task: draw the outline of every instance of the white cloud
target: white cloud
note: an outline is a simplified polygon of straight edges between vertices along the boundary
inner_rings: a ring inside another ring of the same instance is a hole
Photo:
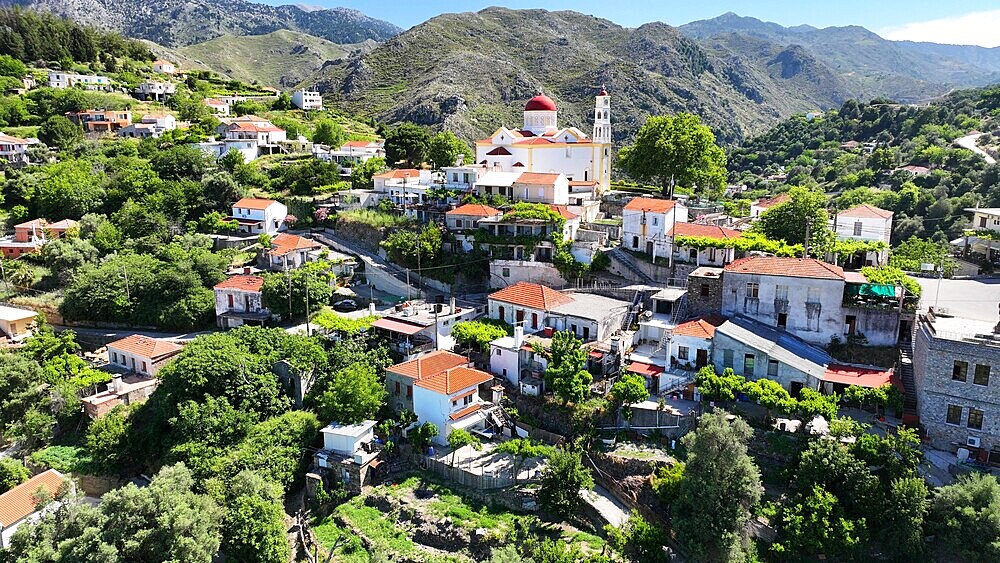
[[[1000,46],[1000,35],[997,31],[1000,27],[1000,10],[990,10],[920,22],[916,22],[880,29],[879,34],[887,39],[931,42],[944,44],[975,45],[986,47]]]

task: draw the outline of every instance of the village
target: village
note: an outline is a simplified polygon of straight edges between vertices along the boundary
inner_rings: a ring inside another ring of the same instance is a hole
[[[831,209],[824,222],[803,219],[803,244],[768,237],[760,222],[786,221],[806,197],[795,189],[748,200],[745,214],[722,203],[748,191],[746,185],[724,182],[716,199],[655,173],[645,180],[669,182],[668,189],[621,181],[620,160],[636,159],[642,134],[623,159],[613,140],[614,89],[596,89],[589,123],[562,124],[555,100],[540,92],[523,103],[523,122],[502,125],[472,147],[457,139],[433,160],[406,152],[417,143],[399,133],[406,125],[324,137],[285,130],[285,112],[315,127],[325,99],[317,90],[223,89],[197,101],[200,120],[184,119],[169,101],[186,87],[211,78],[158,58],[141,81],[125,90],[109,77],[48,69],[46,82],[25,75],[21,94],[39,87],[134,97],[128,108],[86,107],[63,113],[85,143],[114,148],[100,159],[139,158],[148,146],[159,175],[183,188],[184,162],[157,163],[156,151],[180,151],[207,172],[191,184],[208,192],[215,169],[236,177],[310,167],[290,191],[220,187],[220,198],[158,233],[144,214],[112,245],[102,247],[121,212],[151,202],[122,195],[118,211],[56,203],[5,211],[0,330],[10,373],[66,364],[70,391],[50,374],[30,401],[43,401],[38,409],[0,400],[9,413],[3,458],[17,460],[26,477],[0,493],[0,549],[12,548],[17,532],[74,503],[99,503],[130,483],[153,488],[174,462],[185,462],[197,481],[236,483],[239,468],[270,475],[286,491],[279,520],[297,561],[353,560],[356,550],[385,554],[391,560],[487,560],[528,540],[566,543],[570,560],[612,555],[629,561],[710,560],[715,544],[698,558],[676,507],[684,505],[683,471],[693,471],[712,431],[742,436],[732,453],[753,459],[761,486],[735,498],[727,526],[761,549],[792,534],[774,507],[793,495],[798,466],[814,451],[870,445],[856,456],[867,466],[891,465],[893,477],[919,478],[936,488],[951,485],[962,475],[1000,468],[1000,394],[991,390],[991,365],[1000,362],[1000,292],[980,264],[999,260],[1000,209],[974,206],[964,210],[976,230],[950,243],[954,273],[933,262],[905,271],[889,264],[894,212],[866,203]],[[0,150],[10,182],[64,159],[52,141],[0,133]],[[245,434],[195,438],[190,426],[219,418]],[[64,258],[77,245],[95,249],[93,258],[71,263]],[[886,171],[914,178],[930,170],[908,164]],[[855,141],[840,150],[865,155],[875,148]],[[35,412],[50,419],[44,431],[28,427]],[[150,263],[176,277],[153,283]],[[78,405],[72,413],[56,410],[55,396]],[[760,177],[763,183],[786,180],[779,171]],[[650,525],[665,532],[639,537],[637,530]],[[246,110],[280,107],[264,118]],[[71,440],[71,427],[91,429]],[[817,250],[818,231],[830,239]],[[181,298],[172,290],[193,285]]]

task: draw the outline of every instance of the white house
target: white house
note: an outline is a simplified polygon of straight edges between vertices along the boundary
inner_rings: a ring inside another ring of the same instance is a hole
[[[294,91],[291,95],[291,103],[297,108],[304,110],[323,110],[323,102],[321,94],[317,91],[312,91],[301,89]]]
[[[96,75],[83,75],[72,73],[50,71],[48,74],[48,87],[53,88],[68,88],[79,84],[90,90],[110,89],[113,83],[109,77]]]
[[[12,163],[28,163],[27,149],[31,143],[28,140],[0,133],[0,158]]]
[[[439,431],[435,441],[440,444],[447,444],[447,437],[454,429],[477,430],[485,429],[487,423],[487,411],[494,406],[479,396],[479,385],[493,380],[493,375],[479,370],[464,366],[456,366],[435,374],[425,375],[415,380],[413,387],[413,411],[421,423],[429,422],[436,425]]]
[[[321,431],[323,438],[323,449],[345,456],[352,456],[361,449],[363,444],[371,443],[374,439],[374,428],[377,422],[373,420],[368,420],[355,424],[345,425],[334,422],[325,427]]]
[[[742,232],[714,225],[681,222],[674,225],[667,233],[667,242],[673,250],[673,256],[675,261],[690,263],[700,266],[722,266],[735,259],[736,248],[727,247],[727,242],[743,236]],[[684,247],[680,244],[674,244],[677,237],[693,237],[718,241],[718,246],[711,246],[700,250],[693,247]]]
[[[108,360],[111,365],[126,369],[147,376],[154,376],[164,364],[182,351],[183,347],[175,343],[138,334],[133,334],[108,344]]]
[[[463,250],[467,252],[472,250],[474,245],[474,232],[480,227],[479,222],[483,219],[502,216],[502,212],[492,207],[481,204],[464,204],[446,212],[445,216],[447,228],[454,233],[456,238],[462,245]]]
[[[286,233],[279,233],[272,239],[270,248],[266,253],[268,270],[281,271],[299,268],[307,262],[313,261],[317,258],[323,246],[316,241],[299,236]]]
[[[32,335],[36,317],[38,313],[32,310],[22,309],[0,305],[0,333],[8,339],[14,341],[20,341]]]
[[[838,240],[878,241],[885,242],[886,248],[879,252],[870,252],[863,256],[859,256],[857,266],[872,265],[883,265],[887,263],[892,225],[893,212],[875,207],[867,204],[862,204],[857,206],[838,212],[831,226]],[[851,257],[840,257],[847,262]]]
[[[489,317],[517,326],[522,326],[527,333],[549,328],[559,331],[569,330],[586,342],[595,341],[605,342],[621,329],[630,304],[627,302],[587,293],[562,293],[543,285],[526,282],[520,282],[488,295]]]
[[[394,169],[373,176],[374,191],[385,193],[394,204],[401,207],[426,203],[427,197],[427,191],[435,187],[430,170],[407,169]]]
[[[971,228],[978,230],[987,230],[1000,232],[1000,208],[967,208],[963,210],[972,214]]]
[[[166,132],[176,129],[176,118],[170,114],[147,114],[140,119],[140,121],[132,124],[119,130],[117,134],[122,137],[143,138],[159,138]]]
[[[414,411],[414,383],[418,380],[438,374],[452,368],[461,366],[470,367],[474,364],[466,357],[446,350],[436,350],[386,368],[385,375],[385,384],[388,395],[388,402],[395,412],[401,412],[405,410]]]
[[[285,220],[288,215],[287,207],[283,204],[273,200],[252,198],[243,198],[233,204],[232,215],[227,219],[239,222],[239,232],[253,234],[264,233],[275,234],[286,229]]]
[[[231,150],[235,150],[243,156],[245,162],[249,162],[261,155],[274,153],[282,150],[280,144],[288,140],[286,132],[265,119],[250,114],[236,118],[222,118],[220,124],[216,129],[216,133],[222,136],[221,140],[210,139],[209,141],[192,144],[197,148],[217,158],[224,156]]]
[[[590,137],[577,127],[559,127],[556,103],[550,98],[542,94],[533,97],[524,106],[522,127],[513,129],[502,126],[487,138],[476,142],[476,163],[494,167],[504,172],[529,172],[561,174],[571,181],[596,182],[599,194],[610,186],[611,151],[610,97],[604,89],[595,98],[593,133]]]
[[[751,204],[749,210],[751,219],[755,219],[759,217],[761,213],[772,207],[790,201],[790,196],[786,193],[771,198],[761,199],[756,201]]]
[[[270,317],[270,311],[263,305],[261,291],[264,281],[263,277],[251,275],[236,275],[214,286],[215,308],[218,326],[222,328],[233,328],[246,324],[260,325]]]
[[[10,548],[10,541],[15,532],[22,524],[34,522],[46,513],[56,509],[60,504],[59,500],[52,502],[40,509],[35,508],[37,504],[35,494],[40,488],[44,489],[54,498],[63,486],[65,478],[62,474],[54,469],[50,469],[44,472],[34,476],[0,495],[0,549]]]
[[[178,71],[175,64],[169,61],[162,59],[158,59],[152,63],[152,67],[154,72],[173,75]]]
[[[547,358],[542,354],[535,352],[532,345],[537,344],[545,348],[551,343],[551,339],[544,337],[543,332],[535,335],[525,335],[523,326],[515,326],[513,336],[505,336],[490,342],[489,370],[496,376],[500,377],[518,388],[520,393],[532,396],[538,396],[543,390],[543,376],[548,364]]]
[[[686,223],[688,219],[688,208],[677,201],[639,197],[631,200],[623,207],[622,246],[627,249],[648,254],[654,258],[670,256],[672,240],[669,234],[677,224]]]
[[[216,116],[221,117],[229,116],[230,112],[230,104],[215,98],[204,98],[203,103],[211,109]]]
[[[360,141],[356,140],[346,142],[338,148],[333,148],[322,145],[313,145],[313,152],[315,157],[328,162],[335,162],[345,168],[349,169],[358,163],[363,163],[372,158],[385,156],[384,143],[380,141]]]
[[[162,102],[175,93],[176,89],[176,85],[172,82],[146,81],[138,85],[135,90],[135,93],[140,99],[158,101]]]

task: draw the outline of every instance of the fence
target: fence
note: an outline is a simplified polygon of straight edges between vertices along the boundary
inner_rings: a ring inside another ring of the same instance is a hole
[[[458,485],[474,489],[484,490],[509,488],[521,483],[532,483],[535,479],[514,479],[509,474],[475,473],[463,468],[459,465],[453,466],[447,463],[424,456],[414,456],[413,461],[416,466],[441,476]]]

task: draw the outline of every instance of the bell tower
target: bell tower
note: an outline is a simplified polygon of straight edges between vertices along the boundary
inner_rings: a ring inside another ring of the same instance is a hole
[[[610,105],[610,97],[607,91],[602,87],[595,99],[594,122],[592,138],[593,142],[601,144],[611,144]]]

